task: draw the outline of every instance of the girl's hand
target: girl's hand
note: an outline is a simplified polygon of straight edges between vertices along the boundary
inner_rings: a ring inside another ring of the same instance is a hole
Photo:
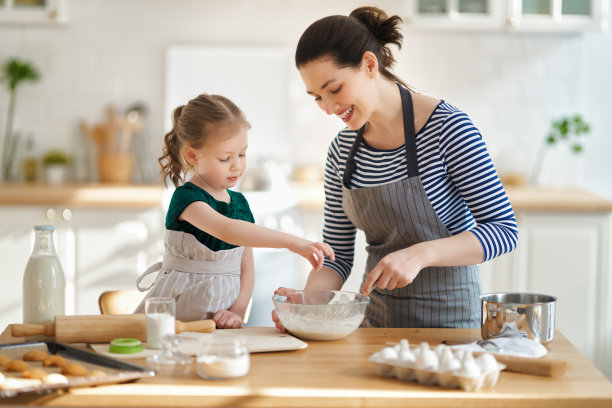
[[[218,329],[237,329],[242,327],[242,323],[243,319],[239,316],[231,311],[225,310],[221,310],[216,313],[213,317],[213,319],[216,323]]]
[[[391,290],[397,288],[405,287],[413,281],[424,266],[421,260],[422,256],[419,244],[388,254],[380,260],[376,266],[371,270],[363,284],[362,294],[366,296],[370,294],[371,290],[375,286],[381,289],[386,289]]]
[[[313,271],[317,271],[322,267],[324,260],[324,256],[328,256],[333,261],[336,259],[332,248],[327,243],[315,242],[299,238],[296,238],[295,242],[288,246],[289,250],[302,256],[308,260],[313,267]]]

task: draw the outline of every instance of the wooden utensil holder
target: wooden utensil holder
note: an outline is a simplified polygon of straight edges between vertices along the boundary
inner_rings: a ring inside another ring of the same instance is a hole
[[[128,153],[110,152],[100,152],[98,155],[98,177],[100,182],[119,183],[128,183],[131,181],[134,158],[132,154]]]

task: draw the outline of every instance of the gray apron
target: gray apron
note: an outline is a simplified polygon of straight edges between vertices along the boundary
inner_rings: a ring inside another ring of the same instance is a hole
[[[418,174],[418,169],[412,100],[409,91],[400,86],[408,170],[408,178],[396,182],[365,188],[350,189],[350,179],[356,168],[355,156],[363,139],[365,126],[360,129],[347,159],[343,182],[342,206],[349,220],[365,233],[368,254],[364,281],[369,273],[385,255],[418,243],[452,236],[435,212],[425,192]],[[477,265],[446,267],[428,267],[421,270],[413,282],[405,287],[388,290],[374,287],[370,295],[371,302],[367,310],[363,326],[378,327],[480,327],[480,273]]]
[[[164,254],[163,261],[155,264],[137,278],[137,286],[140,291],[150,290],[137,308],[134,313],[144,313],[144,305],[147,298],[152,297],[172,297],[176,299],[176,320],[191,321],[211,318],[217,311],[229,309],[238,298],[240,287],[241,264],[244,247],[238,247],[226,250],[213,251],[198,241],[192,234],[176,231],[166,230],[164,244]],[[146,276],[157,272],[157,277],[152,285],[145,287],[141,286],[141,282]]]

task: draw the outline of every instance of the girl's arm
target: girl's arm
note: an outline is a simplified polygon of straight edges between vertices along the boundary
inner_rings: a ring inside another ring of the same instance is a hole
[[[227,243],[238,246],[251,247],[285,248],[306,258],[316,270],[320,269],[323,263],[325,254],[331,259],[335,259],[333,250],[328,244],[306,240],[293,235],[270,229],[245,221],[232,219],[221,215],[206,203],[199,200],[188,205],[179,216],[179,220],[188,222],[195,227]]]
[[[218,311],[213,318],[219,328],[240,328],[244,320],[245,314],[252,295],[254,284],[254,258],[252,248],[248,247],[243,250],[241,265],[240,288],[238,297],[235,303],[226,311]]]

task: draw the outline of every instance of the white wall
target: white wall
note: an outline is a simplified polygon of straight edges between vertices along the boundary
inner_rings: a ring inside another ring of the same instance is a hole
[[[284,46],[292,50],[303,30],[316,19],[329,14],[346,14],[360,3],[347,0],[257,0],[68,0],[69,22],[62,27],[11,25],[0,25],[0,62],[14,56],[34,62],[41,70],[42,80],[33,85],[27,84],[18,89],[17,125],[25,133],[34,132],[39,152],[58,145],[74,151],[80,118],[92,122],[102,120],[105,106],[111,102],[122,110],[135,101],[145,101],[150,110],[146,126],[139,136],[138,148],[144,157],[142,179],[155,179],[157,171],[156,160],[164,130],[164,93],[165,51],[174,44]],[[408,82],[425,93],[444,99],[466,111],[481,129],[487,143],[503,165],[503,152],[519,152],[523,158],[540,146],[552,118],[563,114],[582,113],[592,126],[584,157],[577,161],[559,162],[551,155],[543,180],[558,183],[557,175],[577,168],[583,185],[612,197],[612,162],[609,158],[612,148],[611,93],[612,35],[597,33],[573,34],[530,34],[479,32],[423,32],[405,30],[404,47],[398,55],[397,73]],[[278,143],[293,152],[287,162],[322,164],[329,141],[342,126],[340,120],[324,116],[305,93],[297,73],[288,60],[288,90],[292,103],[286,134],[278,135]],[[392,13],[402,13],[401,1],[378,1],[377,5]],[[0,124],[3,130],[8,99],[6,92],[0,91]]]

